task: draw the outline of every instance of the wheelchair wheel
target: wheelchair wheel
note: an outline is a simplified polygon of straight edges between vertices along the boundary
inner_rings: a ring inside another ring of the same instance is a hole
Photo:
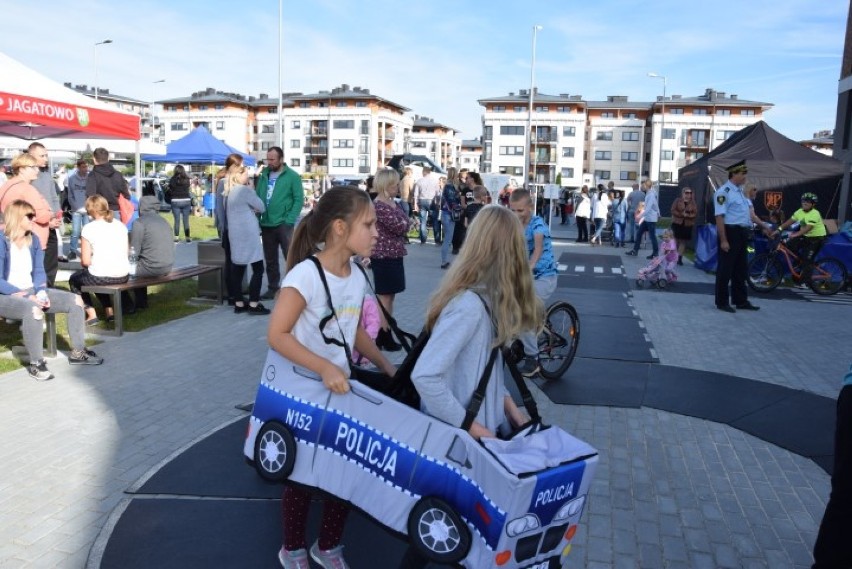
[[[547,309],[545,327],[539,337],[539,354],[540,374],[546,379],[557,379],[561,377],[571,364],[576,354],[580,337],[580,321],[576,311],[568,302],[556,302]]]
[[[817,294],[826,296],[835,294],[845,287],[847,276],[847,272],[843,263],[835,258],[825,257],[813,263],[808,280],[808,286]]]

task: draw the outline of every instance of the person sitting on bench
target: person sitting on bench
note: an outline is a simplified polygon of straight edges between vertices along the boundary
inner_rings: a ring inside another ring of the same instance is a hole
[[[140,201],[139,210],[139,218],[133,223],[130,233],[130,245],[136,252],[138,259],[135,273],[135,277],[153,277],[167,275],[173,268],[175,257],[175,248],[172,242],[172,228],[164,218],[159,215],[159,199],[153,195],[143,195]],[[140,309],[147,307],[147,287],[141,287],[135,290],[135,308]]]
[[[44,256],[38,236],[33,233],[35,210],[30,204],[22,200],[15,200],[4,211],[5,229],[0,242],[0,315],[7,318],[20,320],[24,344],[29,356],[27,371],[32,378],[38,381],[50,380],[54,377],[47,368],[43,355],[43,326],[44,312],[68,314],[67,323],[72,349],[68,359],[70,364],[83,365],[100,365],[104,360],[85,347],[85,331],[83,301],[79,296],[69,292],[48,287],[43,261]]]

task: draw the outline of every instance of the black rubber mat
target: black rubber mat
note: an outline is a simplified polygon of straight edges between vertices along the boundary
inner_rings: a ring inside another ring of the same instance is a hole
[[[598,254],[582,255],[566,252],[561,255],[558,262],[564,266],[558,277],[558,286],[571,288],[613,291],[625,291],[629,289],[629,285],[623,274],[621,259],[615,256]]]
[[[560,380],[552,380],[536,379],[536,384],[551,400],[559,404],[625,407],[639,408],[643,403],[649,365],[645,363],[621,361],[610,361],[577,357]]]
[[[281,509],[279,500],[252,500],[138,499],[133,500],[117,524],[107,545],[100,568],[105,569],[193,569],[228,568],[280,568],[277,557],[282,538]],[[343,540],[347,562],[352,569],[396,568],[407,547],[401,538],[388,532],[358,512],[352,512],[347,522]],[[318,532],[320,506],[315,502],[311,507],[307,533],[310,542]],[[435,568],[444,566],[429,565]]]
[[[615,318],[607,316],[597,316],[584,319],[581,314],[580,338],[578,356],[588,358],[642,362],[654,362],[658,361],[651,353],[652,345],[646,340],[644,328],[640,328],[638,318]],[[625,305],[627,301],[621,300]]]
[[[548,305],[558,301],[565,301],[574,306],[577,311],[582,323],[583,319],[596,316],[606,316],[628,318],[638,318],[627,302],[622,292],[604,291],[585,289],[558,288],[548,300]]]
[[[280,498],[282,490],[281,485],[267,483],[258,476],[253,468],[249,466],[243,457],[243,444],[247,427],[247,419],[235,422],[215,432],[181,454],[162,468],[138,490],[138,494],[159,494],[214,497],[255,498]]]
[[[679,281],[666,287],[663,292],[707,295],[712,300],[714,293],[714,283]],[[806,300],[803,296],[798,294],[789,288],[780,287],[769,293],[759,293],[749,289],[748,294],[749,298],[753,300]],[[632,290],[656,290],[646,283],[645,287],[641,288],[636,285],[636,280],[635,275],[629,275],[628,281]]]

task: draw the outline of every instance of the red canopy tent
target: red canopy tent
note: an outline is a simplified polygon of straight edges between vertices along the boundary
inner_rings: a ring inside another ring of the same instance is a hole
[[[0,52],[0,136],[10,136],[30,140],[46,138],[79,138],[140,140],[140,119],[138,115],[125,112],[90,98],[49,79]]]

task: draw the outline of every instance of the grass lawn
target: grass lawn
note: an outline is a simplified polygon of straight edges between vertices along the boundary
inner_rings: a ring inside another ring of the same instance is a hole
[[[148,300],[149,308],[139,311],[135,314],[124,316],[124,330],[129,331],[140,331],[155,325],[164,323],[208,309],[211,306],[191,304],[186,301],[197,295],[197,282],[193,279],[187,279],[172,283],[148,288]],[[19,323],[8,323],[0,318],[0,353],[4,354],[0,359],[0,374],[23,366],[10,352],[13,346],[23,346]],[[59,350],[67,351],[71,349],[66,322],[67,318],[65,314],[57,314],[57,345]],[[98,344],[97,336],[87,338],[87,346]],[[102,321],[97,327],[102,328],[113,325]],[[67,289],[67,283],[57,283],[57,288]],[[99,315],[103,317],[103,311],[99,309]]]
[[[218,238],[218,234],[215,227],[213,217],[208,217],[190,216],[190,234],[193,240],[205,240]],[[174,229],[174,216],[169,212],[161,212],[160,214],[169,224]],[[183,239],[183,233],[179,236]],[[181,231],[183,228],[181,221]]]

